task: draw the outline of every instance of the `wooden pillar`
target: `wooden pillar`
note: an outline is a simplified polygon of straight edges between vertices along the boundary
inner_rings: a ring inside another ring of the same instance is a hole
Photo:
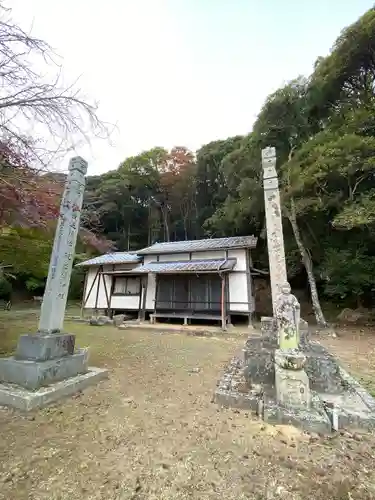
[[[95,314],[99,313],[98,312],[98,302],[100,285],[101,277],[102,276],[101,273],[103,269],[102,266],[100,266],[98,272],[98,278],[97,289],[96,293],[95,306],[94,311],[95,309]]]
[[[155,288],[154,305],[154,314],[153,318],[152,323],[155,323],[156,321],[156,316],[155,318],[157,302],[158,292],[158,284],[159,286],[158,280],[158,276],[155,272]]]
[[[250,250],[247,249],[245,250],[246,254],[246,268],[247,288],[247,292],[248,314],[248,325],[250,329],[252,327],[253,305],[253,286],[251,272],[251,259]]]
[[[87,287],[88,275],[90,271],[90,268],[86,271],[85,275],[84,284],[83,294],[81,304],[81,308],[80,315],[82,319],[84,315],[84,309],[86,302],[86,295]]]
[[[148,283],[149,275],[147,274],[143,279],[142,292],[143,290],[143,298],[141,314],[140,320],[145,321],[146,307],[147,295],[148,287]]]
[[[230,307],[230,303],[229,284],[229,273],[225,273],[224,275],[225,287],[225,296],[226,312],[227,324],[228,322],[231,326]]]
[[[102,276],[104,287],[105,294],[107,303],[107,315],[109,318],[110,314],[110,299],[109,292],[107,288],[106,277],[107,276],[103,274]]]
[[[222,329],[225,330],[227,329],[226,307],[225,288],[225,275],[222,275],[221,278],[221,317]]]

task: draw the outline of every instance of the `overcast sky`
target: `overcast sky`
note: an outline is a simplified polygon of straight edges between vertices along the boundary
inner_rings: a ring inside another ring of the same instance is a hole
[[[127,157],[156,146],[170,147],[183,145],[195,150],[207,142],[249,132],[265,98],[285,82],[302,74],[309,75],[317,56],[326,55],[342,29],[353,22],[373,5],[373,0],[101,0],[12,0],[13,17],[25,30],[33,25],[32,34],[48,41],[62,57],[66,77],[72,80],[81,75],[80,86],[88,94],[100,102],[100,115],[105,120],[118,125],[118,131],[113,137],[113,146],[102,140],[93,140],[91,146],[77,151],[89,160],[89,174],[101,173],[114,168]]]

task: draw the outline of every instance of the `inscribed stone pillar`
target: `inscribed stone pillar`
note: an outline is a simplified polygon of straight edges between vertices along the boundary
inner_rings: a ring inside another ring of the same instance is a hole
[[[274,147],[268,147],[262,150],[262,156],[263,178],[266,220],[267,239],[271,285],[273,311],[276,318],[276,305],[279,294],[280,296],[282,286],[287,280],[284,245],[281,208],[277,174],[276,171],[276,151]]]
[[[68,294],[77,237],[79,229],[80,217],[85,186],[85,175],[87,171],[87,163],[82,157],[75,157],[70,160],[65,190],[62,199],[57,227],[51,256],[49,270],[41,310],[39,325],[39,332],[45,334],[60,333],[62,330]]]
[[[24,334],[19,337],[15,355],[7,358],[0,358],[0,403],[27,410],[43,406],[62,397],[74,393],[107,376],[107,370],[88,366],[89,348],[75,348],[75,335],[62,332],[66,304],[83,199],[87,163],[79,156],[70,161],[65,190],[63,195],[51,257],[47,282],[42,304],[38,333],[34,334]]]

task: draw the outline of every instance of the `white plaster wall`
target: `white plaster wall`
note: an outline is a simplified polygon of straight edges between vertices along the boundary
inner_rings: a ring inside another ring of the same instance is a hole
[[[139,308],[139,303],[140,299],[138,294],[138,296],[112,296],[111,301],[111,308],[115,309],[130,310],[138,310]]]
[[[247,302],[247,277],[245,272],[234,272],[229,274],[229,301],[230,305],[229,307],[230,311],[237,312],[248,312],[248,307],[247,303],[234,303],[237,302]]]
[[[155,274],[150,274],[149,272],[148,277],[147,293],[146,300],[146,310],[153,310],[154,308],[155,303],[154,303],[156,296],[155,298],[156,290],[156,283]]]
[[[178,253],[176,254],[160,254],[159,259],[159,261],[165,262],[169,262],[184,261],[189,260],[189,253]],[[155,257],[154,261],[158,260]]]
[[[131,270],[135,267],[139,265],[139,263],[124,263],[122,264],[115,264],[114,268],[116,271],[121,270]]]
[[[105,292],[104,279],[106,283],[107,293],[109,298],[112,284],[112,277],[108,275],[100,275],[96,277],[98,269],[98,267],[90,267],[88,271],[87,280],[85,299],[86,301],[85,308],[95,308],[96,304],[96,300],[98,289],[98,283],[99,285],[99,291],[98,295],[97,308],[103,309],[108,307],[106,291]],[[112,269],[112,266],[103,266],[103,271],[108,271]],[[90,291],[92,284],[95,279],[95,276],[96,280],[92,289],[90,293]],[[100,279],[100,285],[99,282],[99,277]]]
[[[89,267],[86,272],[86,287],[85,292],[84,303],[86,302],[85,306],[83,307],[88,308],[94,308],[95,304],[96,293],[97,287],[97,279],[90,293],[90,290],[98,270],[98,267]]]
[[[192,255],[192,260],[197,260],[216,259],[221,259],[225,258],[225,251],[223,250],[216,250],[214,251],[205,251],[193,252]]]
[[[148,263],[157,261],[157,255],[147,255],[145,256],[144,257],[143,263],[145,264],[149,264]]]
[[[246,250],[244,249],[235,249],[233,250],[229,250],[228,253],[228,258],[235,259],[237,259],[236,266],[235,264],[234,270],[239,271],[246,271]]]

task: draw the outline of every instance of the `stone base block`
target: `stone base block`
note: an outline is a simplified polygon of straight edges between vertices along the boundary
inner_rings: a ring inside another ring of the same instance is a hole
[[[313,432],[320,434],[332,433],[331,421],[326,413],[323,405],[319,398],[316,394],[312,394],[310,408],[287,407],[281,404],[271,397],[265,395],[263,403],[263,420],[271,424],[292,425],[306,431]]]
[[[308,376],[304,370],[293,370],[282,368],[275,362],[275,376],[276,396],[278,403],[287,406],[303,408],[309,408],[311,401],[311,395]]]
[[[55,382],[87,372],[88,368],[88,349],[80,349],[75,354],[56,359],[44,361],[40,361],[20,360],[13,357],[0,359],[0,381],[3,382],[17,385],[30,390],[35,390]]]
[[[54,334],[46,335],[38,334],[34,335],[30,334],[26,334],[19,337],[15,358],[20,360],[43,361],[59,358],[74,354],[75,340],[75,336],[71,334]]]
[[[62,398],[70,396],[82,390],[91,385],[93,385],[104,379],[108,378],[108,370],[89,366],[87,373],[78,375],[62,381],[53,384],[48,387],[44,387],[36,391],[31,391],[16,386],[0,383],[0,405],[11,407],[24,411],[29,411],[35,409],[44,407]]]
[[[277,324],[276,320],[272,317],[261,317],[261,331],[262,335],[270,337],[274,337],[277,338]]]
[[[217,389],[214,394],[214,402],[220,406],[226,408],[234,408],[246,410],[249,410],[257,414],[258,414],[260,401],[262,400],[262,396],[255,394],[245,394],[232,390],[225,390]]]

